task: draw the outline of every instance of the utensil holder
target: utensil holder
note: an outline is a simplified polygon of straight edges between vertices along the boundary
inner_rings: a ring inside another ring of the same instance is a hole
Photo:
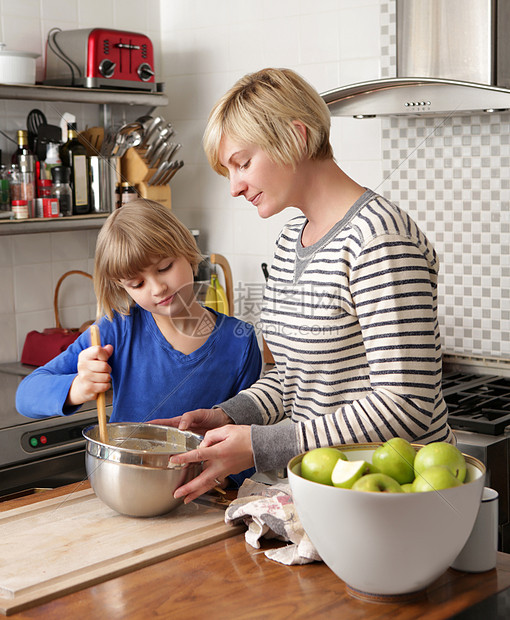
[[[130,148],[121,159],[121,173],[122,179],[130,183],[137,191],[140,197],[145,199],[152,200],[171,208],[171,190],[169,185],[155,185],[149,186],[148,181],[156,171],[157,168],[150,168],[143,157],[144,150],[139,150],[135,148]]]
[[[90,161],[92,200],[92,211],[96,213],[109,213],[114,210],[116,202],[116,188],[120,181],[120,164],[118,158],[107,158],[99,156],[91,156]]]

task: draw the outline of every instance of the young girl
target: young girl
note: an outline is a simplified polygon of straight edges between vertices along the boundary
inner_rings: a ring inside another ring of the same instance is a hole
[[[99,312],[106,315],[99,322],[102,347],[92,346],[88,329],[64,352],[25,378],[17,390],[16,407],[21,414],[34,418],[73,414],[86,402],[113,387],[113,409],[110,422],[140,422],[176,416],[196,407],[211,407],[251,385],[260,375],[261,357],[253,327],[245,323],[201,306],[193,293],[193,277],[202,258],[192,235],[166,207],[152,201],[138,200],[126,205],[109,216],[98,236],[95,260],[94,280]]]

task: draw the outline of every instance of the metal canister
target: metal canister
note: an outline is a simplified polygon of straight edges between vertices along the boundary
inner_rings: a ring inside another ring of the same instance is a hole
[[[117,158],[107,158],[99,156],[90,156],[91,194],[91,211],[98,213],[108,213],[114,210],[116,201],[115,194],[115,189],[117,184],[118,166]]]

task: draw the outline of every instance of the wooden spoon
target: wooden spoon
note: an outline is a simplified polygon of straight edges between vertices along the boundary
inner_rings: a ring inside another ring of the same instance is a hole
[[[97,408],[99,427],[100,441],[105,444],[108,444],[108,440],[106,418],[106,414],[105,393],[103,391],[97,395]],[[90,327],[91,333],[91,342],[92,346],[101,346],[100,333],[98,326],[94,324]]]

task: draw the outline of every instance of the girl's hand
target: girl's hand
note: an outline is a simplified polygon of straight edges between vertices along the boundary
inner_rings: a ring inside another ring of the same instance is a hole
[[[238,473],[254,465],[254,460],[251,442],[251,426],[235,425],[230,424],[208,431],[198,449],[170,457],[170,462],[177,464],[182,463],[203,462],[203,470],[200,475],[176,490],[174,494],[174,498],[184,498],[184,503],[188,503],[218,485],[217,480],[221,480],[230,474]]]
[[[151,420],[150,423],[164,425],[174,427],[180,430],[186,430],[203,436],[208,431],[232,423],[232,419],[220,408],[214,409],[199,409],[184,413],[182,416],[177,416],[173,418],[165,419]]]
[[[79,354],[78,361],[78,374],[71,385],[65,405],[78,405],[88,401],[96,399],[98,394],[107,391],[111,386],[111,368],[107,361],[113,352],[113,346],[109,344],[102,347],[96,346],[92,346],[84,350]]]

